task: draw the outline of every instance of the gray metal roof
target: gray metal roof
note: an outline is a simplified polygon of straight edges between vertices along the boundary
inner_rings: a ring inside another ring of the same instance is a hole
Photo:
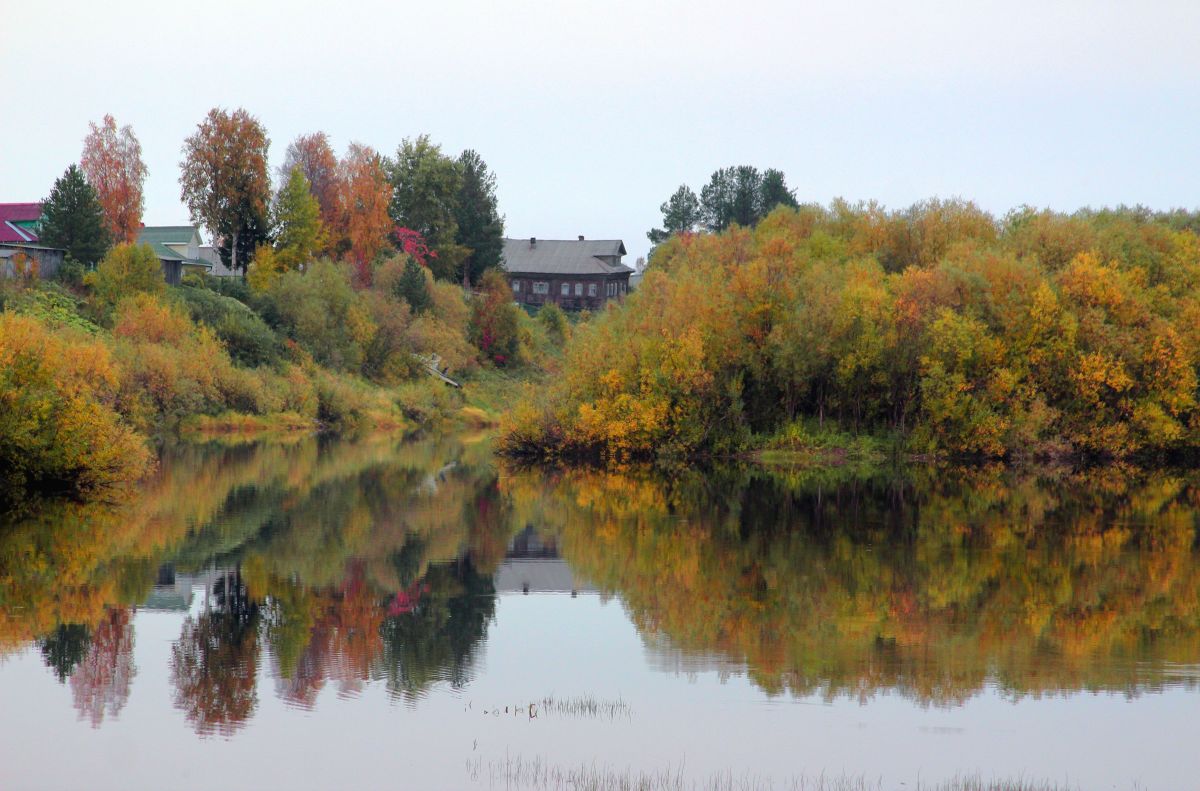
[[[504,239],[503,256],[503,268],[510,273],[559,275],[606,275],[633,272],[631,268],[619,263],[611,264],[603,260],[598,256],[612,257],[618,261],[626,252],[622,240],[548,240],[538,239],[533,243],[528,239]]]

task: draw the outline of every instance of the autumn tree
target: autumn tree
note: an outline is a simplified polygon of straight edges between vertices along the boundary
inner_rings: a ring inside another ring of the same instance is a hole
[[[324,131],[297,137],[287,148],[284,161],[279,172],[282,181],[289,179],[292,171],[298,168],[307,180],[309,190],[319,204],[321,220],[328,229],[338,226],[340,185],[340,173],[338,161]]]
[[[132,242],[136,240],[141,226],[141,219],[144,208],[144,183],[149,171],[141,158],[141,145],[129,124],[118,129],[113,116],[105,114],[101,127],[89,122],[91,132],[85,137],[80,165],[90,185],[94,188],[103,211],[107,227],[115,242]]]
[[[321,218],[321,209],[318,199],[311,194],[309,182],[298,166],[291,171],[287,180],[278,191],[273,209],[273,225],[275,233],[275,246],[280,262],[289,269],[296,269],[312,259],[326,242],[326,233]]]
[[[371,147],[352,142],[339,166],[340,199],[339,204],[339,229],[346,239],[348,254],[360,284],[369,284],[371,277],[371,266],[377,256],[387,243],[392,224],[388,209],[393,197],[393,188],[388,179],[384,159]]]
[[[82,172],[76,165],[71,165],[56,181],[49,197],[42,202],[43,219],[38,237],[43,245],[65,249],[68,255],[81,263],[92,264],[101,258],[109,247],[111,239],[96,192],[86,181]]]
[[[498,271],[494,269],[486,271],[480,282],[480,294],[472,303],[472,313],[469,331],[471,341],[489,360],[498,365],[516,364],[520,362],[520,347],[518,309],[512,300],[511,289],[505,277]]]
[[[663,218],[663,229],[654,228],[647,232],[647,237],[653,245],[659,245],[674,234],[692,232],[701,222],[700,202],[695,193],[686,185],[681,185],[669,199],[661,204],[660,208]]]
[[[462,279],[465,287],[476,281],[486,269],[499,266],[503,245],[503,219],[499,214],[496,193],[496,178],[478,153],[473,150],[466,150],[460,156],[458,161],[461,177],[455,213],[457,228],[456,242],[469,251],[462,265]]]
[[[185,140],[181,165],[181,198],[190,211],[193,221],[204,225],[219,240],[222,259],[233,269],[245,270],[250,252],[267,237],[270,183],[267,171],[267,154],[269,143],[265,130],[257,119],[241,108],[231,113],[214,107],[199,125],[196,132]]]
[[[388,175],[393,189],[390,211],[395,225],[417,231],[424,237],[437,254],[430,267],[439,278],[451,280],[457,279],[459,264],[465,256],[465,249],[456,242],[458,235],[457,211],[463,176],[458,161],[443,154],[440,146],[433,143],[426,134],[413,140],[406,138],[399,147],[394,160],[390,162]]]

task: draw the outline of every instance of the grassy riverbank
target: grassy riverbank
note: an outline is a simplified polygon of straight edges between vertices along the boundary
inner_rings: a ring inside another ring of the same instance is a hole
[[[460,286],[425,278],[426,300],[417,311],[396,288],[405,265],[398,259],[379,264],[369,287],[355,286],[346,267],[319,261],[307,271],[284,274],[257,292],[240,281],[190,280],[180,287],[167,287],[155,269],[159,262],[143,250],[117,247],[83,288],[20,278],[0,283],[0,463],[7,490],[37,489],[88,494],[141,478],[151,466],[153,440],[170,436],[271,435],[299,432],[405,431],[436,423],[457,422],[472,426],[493,426],[522,383],[539,379],[558,353],[544,326],[503,300],[465,294]],[[472,343],[480,325],[507,321],[504,367],[493,359],[497,333],[484,333],[487,349]],[[436,355],[439,367],[465,385],[457,390],[429,375],[422,360]],[[508,288],[493,278],[490,288]]]

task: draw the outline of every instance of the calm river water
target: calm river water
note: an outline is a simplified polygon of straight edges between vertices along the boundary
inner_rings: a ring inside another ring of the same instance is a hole
[[[414,440],[187,446],[166,450],[159,473],[128,501],[104,506],[32,502],[0,526],[0,789],[576,788],[581,779],[669,777],[666,789],[725,777],[734,787],[783,788],[800,776],[867,778],[873,788],[907,789],[963,774],[1045,780],[1088,789],[1200,789],[1200,474],[1106,469],[1077,474],[965,470],[857,477],[851,470],[722,469],[657,476],[644,471],[516,470],[497,464],[485,437],[449,436]]]

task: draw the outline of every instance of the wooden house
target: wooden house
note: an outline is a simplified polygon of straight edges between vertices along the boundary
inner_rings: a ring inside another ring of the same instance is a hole
[[[622,240],[587,240],[581,235],[577,240],[504,239],[502,266],[512,289],[514,300],[523,305],[540,305],[552,302],[567,310],[593,310],[603,307],[606,302],[623,297],[629,291],[629,279],[634,270],[620,262],[626,251]]]

